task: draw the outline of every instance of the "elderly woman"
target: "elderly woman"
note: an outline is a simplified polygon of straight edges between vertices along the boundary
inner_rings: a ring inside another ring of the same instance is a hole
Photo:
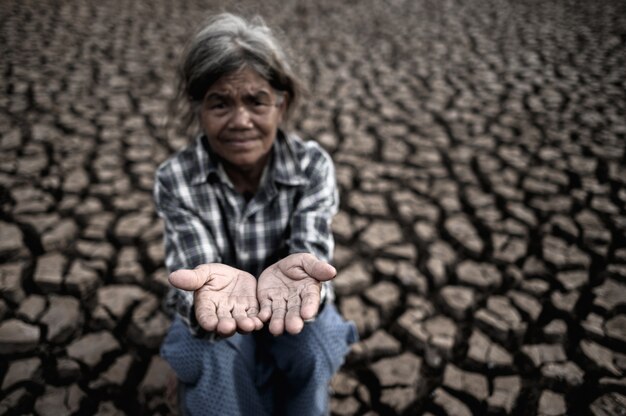
[[[330,224],[339,204],[332,161],[319,145],[284,133],[279,127],[300,95],[300,85],[271,31],[259,19],[249,22],[227,13],[215,17],[195,36],[184,54],[181,67],[181,94],[188,104],[189,116],[197,121],[201,130],[192,143],[158,167],[155,185],[156,206],[165,223],[166,262],[172,287],[167,300],[176,314],[161,353],[177,373],[182,414],[250,415],[277,414],[319,415],[328,413],[328,383],[343,361],[350,343],[356,340],[355,326],[342,320],[333,304],[331,281],[337,272],[329,263],[334,246]]]

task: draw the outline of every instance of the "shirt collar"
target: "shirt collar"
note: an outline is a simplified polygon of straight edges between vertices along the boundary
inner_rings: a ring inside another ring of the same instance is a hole
[[[272,165],[272,179],[276,182],[286,185],[296,186],[306,184],[308,181],[302,170],[300,162],[296,155],[295,149],[293,148],[292,139],[279,130],[277,134],[277,139],[274,143],[273,150]]]
[[[210,150],[205,135],[201,134],[196,137],[193,147],[193,151],[195,159],[193,173],[191,174],[190,183],[194,185],[202,184],[207,182],[210,175],[218,173],[218,164],[216,156]]]
[[[290,138],[280,130],[278,130],[276,139],[272,147],[271,169],[269,175],[269,179],[284,185],[296,186],[306,184],[308,180],[303,172]],[[208,182],[210,177],[215,176],[220,177],[218,156],[211,150],[205,135],[201,134],[196,139],[194,145],[194,152],[197,163],[190,179],[191,185],[196,185]]]

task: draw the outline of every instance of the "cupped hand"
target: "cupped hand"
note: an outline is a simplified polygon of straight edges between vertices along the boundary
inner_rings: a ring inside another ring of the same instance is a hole
[[[200,326],[209,332],[216,332],[222,336],[231,336],[237,331],[245,333],[261,329],[263,324],[258,315],[258,302],[256,297],[257,287],[257,281],[251,274],[227,265],[216,263],[199,265],[196,269],[181,269],[170,274],[169,280],[172,285],[183,290],[195,291],[194,295],[195,315]]]
[[[291,334],[297,334],[303,329],[304,321],[314,318],[318,313],[320,301],[321,282],[334,278],[336,274],[334,267],[310,254],[306,253],[297,253],[284,258],[266,269],[260,276],[257,285],[257,296],[261,309],[258,316],[264,323],[270,319],[269,331],[274,335],[279,335],[286,331]]]

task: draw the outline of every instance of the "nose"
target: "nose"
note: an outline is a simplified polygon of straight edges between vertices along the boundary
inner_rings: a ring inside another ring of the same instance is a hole
[[[234,108],[234,113],[231,118],[230,123],[231,128],[248,128],[252,126],[252,122],[251,115],[249,111],[245,105],[239,105]]]

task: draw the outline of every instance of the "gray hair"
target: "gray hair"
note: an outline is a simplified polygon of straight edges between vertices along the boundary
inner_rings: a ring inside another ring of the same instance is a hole
[[[189,129],[196,120],[195,110],[202,101],[207,91],[213,83],[223,76],[245,68],[251,68],[266,80],[273,88],[287,97],[287,116],[291,111],[303,92],[302,83],[291,68],[285,51],[262,19],[258,16],[249,21],[228,13],[224,13],[212,17],[192,39],[183,54],[179,71],[178,101],[180,106],[184,107],[183,114],[185,125]]]

